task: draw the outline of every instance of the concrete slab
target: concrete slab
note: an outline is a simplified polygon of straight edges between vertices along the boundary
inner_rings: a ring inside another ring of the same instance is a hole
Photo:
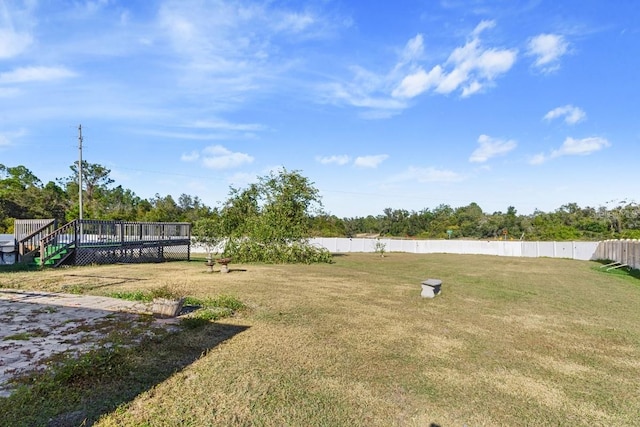
[[[148,316],[144,317],[139,315],[151,313],[151,304],[123,300],[105,297],[44,292],[33,292],[10,289],[0,289],[0,397],[10,395],[12,391],[9,381],[13,376],[22,372],[39,368],[44,360],[56,354],[67,352],[79,354],[108,344],[101,339],[123,321],[142,324],[148,323]],[[165,320],[156,323],[163,325],[175,325],[175,319]]]

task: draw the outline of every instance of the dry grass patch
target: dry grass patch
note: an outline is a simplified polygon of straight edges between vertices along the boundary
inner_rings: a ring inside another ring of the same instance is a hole
[[[0,285],[35,289],[62,290],[70,284],[91,293],[146,291],[164,285],[179,288],[184,294],[199,298],[232,294],[251,309],[218,323],[247,329],[210,349],[200,357],[112,411],[105,412],[98,425],[342,425],[349,426],[430,425],[634,425],[640,417],[640,400],[636,380],[640,375],[640,292],[637,278],[602,273],[595,263],[556,259],[505,258],[462,255],[418,255],[389,253],[384,259],[369,253],[338,256],[331,265],[231,265],[231,274],[210,274],[202,262],[117,266],[16,273],[0,276]],[[420,298],[420,282],[429,277],[443,279],[443,294],[432,300]]]

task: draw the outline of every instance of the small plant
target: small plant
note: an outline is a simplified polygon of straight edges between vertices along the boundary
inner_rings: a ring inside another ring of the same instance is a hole
[[[386,244],[383,243],[378,239],[375,245],[374,246],[374,252],[378,254],[383,258],[386,251]]]
[[[119,291],[115,292],[112,292],[106,295],[110,297],[122,299],[130,301],[135,301],[148,302],[152,301],[153,297],[152,295],[141,291]]]
[[[185,296],[181,293],[176,291],[177,290],[172,289],[167,286],[162,286],[162,287],[151,290],[151,295],[152,299],[162,299],[177,300],[182,298]]]

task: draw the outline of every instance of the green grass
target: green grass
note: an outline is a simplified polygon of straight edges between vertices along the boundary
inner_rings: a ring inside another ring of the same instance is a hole
[[[3,341],[14,340],[28,341],[29,340],[35,336],[31,333],[27,332],[20,332],[22,333],[12,334],[14,335],[9,335],[3,338]]]
[[[236,265],[230,274],[210,273],[202,263],[181,263],[88,267],[84,270],[12,273],[0,279],[34,289],[53,290],[93,277],[92,293],[147,293],[164,285],[190,296],[186,303],[200,306],[202,319],[178,333],[148,340],[131,347],[117,347],[114,354],[95,354],[76,367],[82,375],[57,377],[47,370],[9,399],[0,399],[0,425],[46,425],[49,419],[70,420],[69,425],[81,424],[84,418],[101,426],[246,425],[269,426],[293,425],[326,426],[523,425],[634,426],[640,418],[640,401],[637,383],[640,371],[640,281],[631,274],[603,272],[598,263],[556,259],[509,258],[463,255],[421,255],[386,253],[384,259],[375,254],[352,254],[335,258],[335,264],[305,265]],[[420,299],[420,282],[429,277],[442,279],[442,294],[434,299]],[[238,315],[217,320],[217,311],[234,310]],[[93,364],[101,375],[84,375]]]

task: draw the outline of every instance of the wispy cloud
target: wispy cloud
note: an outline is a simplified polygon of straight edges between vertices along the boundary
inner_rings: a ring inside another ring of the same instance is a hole
[[[191,162],[200,161],[204,167],[212,169],[230,169],[254,162],[254,158],[246,153],[234,152],[221,145],[212,145],[204,148],[201,152],[195,151],[181,154],[181,160],[185,162]]]
[[[389,179],[390,182],[407,182],[405,181],[422,183],[439,182],[458,182],[466,179],[462,175],[453,171],[431,167],[423,168],[410,166],[406,171],[394,176]]]
[[[329,164],[344,165],[349,163],[351,159],[348,155],[334,155],[330,156],[317,156],[315,160],[322,164]]]
[[[224,147],[219,145],[211,146],[205,148],[202,153],[202,162],[205,167],[213,169],[227,169],[242,166],[242,165],[252,163],[254,159],[253,157],[245,153],[237,152],[233,152]]]
[[[26,135],[27,131],[24,129],[20,129],[15,131],[9,131],[0,133],[0,147],[6,147],[14,145],[14,140],[21,137]]]
[[[157,23],[159,31],[168,41],[175,55],[180,58],[182,78],[181,84],[200,92],[210,93],[232,105],[243,102],[247,96],[275,89],[274,82],[288,73],[295,64],[295,59],[282,56],[284,45],[293,45],[315,38],[322,38],[328,33],[334,32],[339,25],[320,12],[308,10],[297,10],[270,2],[216,1],[200,1],[168,0],[163,3],[159,10]]]
[[[544,115],[544,120],[549,121],[558,118],[564,118],[564,122],[570,125],[572,125],[582,121],[586,119],[586,113],[581,109],[572,105],[567,105],[553,109]]]
[[[8,59],[16,57],[24,53],[33,45],[34,41],[31,30],[33,19],[32,12],[37,6],[37,2],[33,1],[16,2],[12,1],[2,1],[0,4],[0,59]]]
[[[228,130],[233,131],[260,131],[265,130],[265,126],[260,124],[252,123],[234,123],[223,120],[198,120],[188,124],[187,123],[186,127],[190,127],[202,129]]]
[[[15,32],[11,29],[0,29],[0,59],[5,59],[14,57],[20,54],[24,51],[31,45],[33,40],[31,34]]]
[[[488,48],[483,46],[480,37],[481,33],[496,26],[494,21],[481,21],[472,32],[470,38],[465,45],[455,49],[444,64],[434,66],[428,73],[420,66],[412,73],[404,77],[400,83],[394,90],[392,96],[399,98],[411,98],[432,89],[438,93],[447,94],[461,89],[461,96],[466,97],[478,92],[488,86],[492,85],[495,79],[510,70],[515,62],[518,50],[510,49]]]
[[[545,73],[549,73],[558,69],[560,65],[559,61],[569,50],[569,44],[562,35],[554,34],[541,34],[529,39],[527,47],[527,54],[535,57],[534,67]]]
[[[382,162],[386,160],[389,156],[385,154],[375,155],[361,156],[357,157],[354,161],[354,165],[358,167],[367,168],[377,168]]]
[[[601,137],[589,137],[581,139],[575,139],[571,137],[567,137],[560,148],[553,150],[547,155],[543,153],[540,153],[531,158],[530,163],[536,165],[541,164],[551,159],[563,156],[573,156],[578,155],[583,156],[588,155],[601,150],[610,146],[610,142],[606,139]]]
[[[200,157],[200,155],[198,151],[193,151],[189,153],[183,153],[181,156],[181,160],[185,162],[193,162],[197,161]]]
[[[463,98],[480,92],[493,85],[496,79],[510,70],[517,59],[517,50],[484,46],[480,38],[481,33],[494,27],[495,21],[481,21],[471,33],[467,42],[462,46],[455,48],[444,63],[426,69],[422,64],[425,60],[423,34],[418,34],[409,40],[399,54],[396,62],[387,73],[375,73],[359,67],[352,67],[353,77],[351,83],[337,83],[324,87],[331,99],[339,103],[343,103],[368,110],[366,118],[386,118],[397,114],[408,107],[411,99],[430,91],[442,94],[448,94],[458,91]]]
[[[515,140],[500,140],[483,134],[479,136],[478,140],[479,146],[471,155],[469,159],[470,162],[481,163],[485,162],[494,157],[506,154],[516,148],[517,144]]]
[[[64,67],[56,67],[35,66],[31,67],[22,67],[8,72],[0,73],[0,83],[7,84],[23,83],[39,81],[46,81],[57,80],[76,76],[76,73]]]

